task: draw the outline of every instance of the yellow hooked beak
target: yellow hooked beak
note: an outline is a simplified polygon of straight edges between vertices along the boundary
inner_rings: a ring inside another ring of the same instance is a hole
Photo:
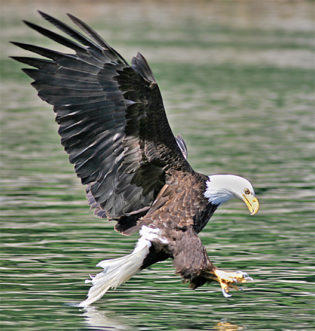
[[[251,215],[255,215],[258,212],[259,208],[259,204],[258,200],[253,194],[249,193],[250,194],[242,194],[242,198],[245,203],[247,206],[251,214]]]

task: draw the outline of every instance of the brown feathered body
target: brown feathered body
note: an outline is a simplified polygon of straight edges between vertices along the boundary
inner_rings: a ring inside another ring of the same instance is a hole
[[[143,268],[162,259],[171,257],[174,261],[174,265],[177,273],[181,274],[184,279],[190,281],[193,288],[201,285],[208,280],[206,278],[202,279],[202,271],[211,270],[212,265],[202,244],[199,237],[197,235],[207,223],[217,206],[210,204],[206,198],[202,194],[206,189],[205,183],[208,178],[200,174],[195,174],[185,173],[178,171],[173,171],[170,178],[159,193],[155,201],[152,206],[145,215],[138,222],[139,226],[145,225],[160,229],[160,236],[167,239],[165,244],[158,240],[153,242],[150,255],[145,262]]]

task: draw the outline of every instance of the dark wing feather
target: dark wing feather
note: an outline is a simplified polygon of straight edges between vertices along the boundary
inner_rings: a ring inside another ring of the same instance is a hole
[[[188,156],[188,154],[187,146],[184,140],[181,136],[177,135],[179,136],[174,137],[176,138],[176,141],[182,153],[185,158],[186,160]]]
[[[182,153],[186,154],[174,137],[167,120],[160,92],[151,70],[143,56],[139,53],[132,60],[131,66],[94,31],[83,22],[71,15],[71,20],[85,32],[90,38],[62,22],[44,13],[39,12],[45,19],[74,40],[68,38],[32,23],[26,22],[28,26],[45,36],[73,50],[74,54],[68,54],[33,45],[14,42],[17,46],[40,55],[45,58],[17,57],[13,59],[34,67],[34,69],[24,69],[25,73],[34,79],[33,85],[41,98],[54,106],[61,141],[83,184],[88,184],[87,192],[90,205],[95,208],[97,215],[123,221],[125,227],[132,226],[137,218],[144,215],[165,183],[168,172],[174,170],[193,172]]]

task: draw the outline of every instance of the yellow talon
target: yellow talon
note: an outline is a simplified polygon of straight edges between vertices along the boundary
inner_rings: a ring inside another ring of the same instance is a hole
[[[239,290],[239,288],[234,284],[239,283],[243,283],[254,280],[250,277],[249,277],[247,273],[240,271],[232,272],[228,272],[217,269],[215,269],[213,273],[215,276],[214,280],[218,281],[220,283],[222,291],[224,297],[231,297],[231,294],[229,294],[230,289],[233,288],[237,290]]]

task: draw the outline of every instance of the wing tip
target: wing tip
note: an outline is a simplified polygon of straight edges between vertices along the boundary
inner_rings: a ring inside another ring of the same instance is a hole
[[[68,12],[65,14],[71,19],[73,19],[80,20],[72,14]]]
[[[32,29],[36,30],[41,27],[39,27],[39,26],[31,22],[26,20],[22,20],[23,23]]]
[[[65,14],[71,19],[71,21],[81,28],[83,27],[87,27],[86,23],[85,23],[80,19],[72,14],[68,12],[68,13]],[[91,30],[92,32],[92,29]]]
[[[51,17],[51,16],[44,12],[40,10],[37,10],[37,11],[42,17],[46,19],[46,18]]]
[[[139,52],[137,52],[136,56],[132,58],[131,65],[132,63],[132,68],[146,80],[152,84],[152,86],[156,85],[156,81],[153,74],[151,69],[147,61],[143,55]]]
[[[27,49],[25,48],[31,45],[26,43],[14,41],[9,41],[10,43],[14,45],[23,49]]]

